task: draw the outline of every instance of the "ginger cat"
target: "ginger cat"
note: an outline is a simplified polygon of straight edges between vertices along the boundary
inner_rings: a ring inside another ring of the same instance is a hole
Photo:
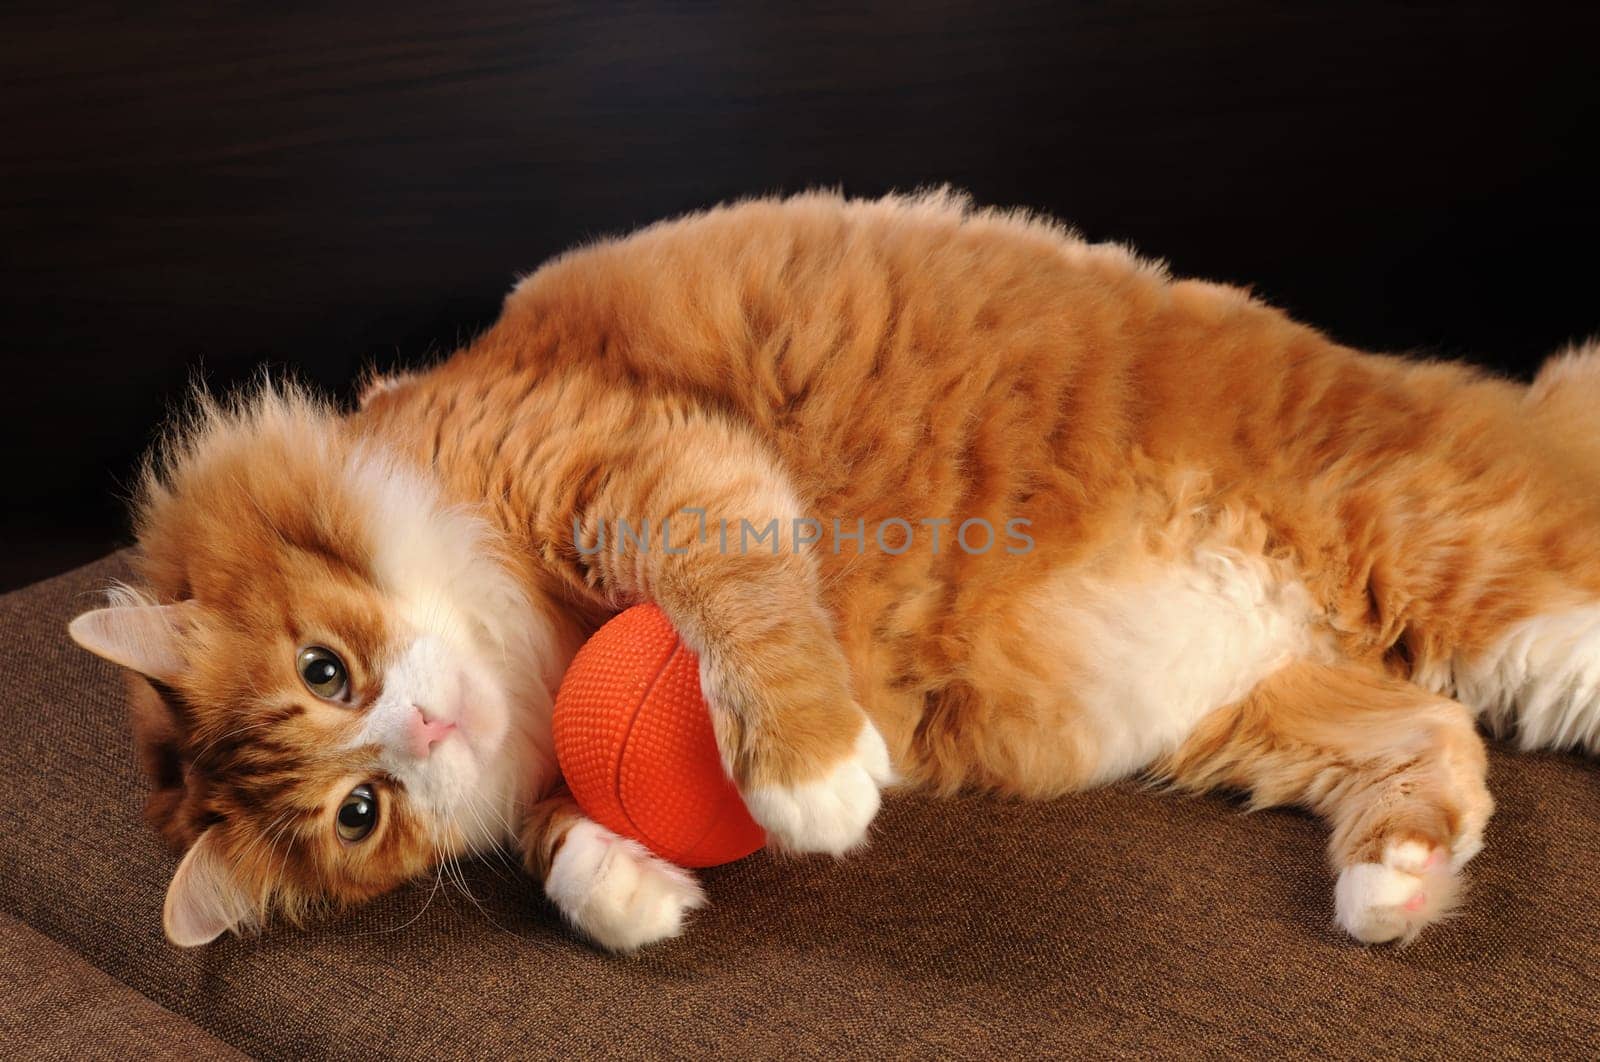
[[[177,945],[374,896],[461,854],[512,844],[568,920],[602,946],[628,950],[678,933],[703,896],[691,876],[587,820],[564,793],[549,745],[551,692],[586,633],[631,602],[657,601],[697,654],[727,768],[776,846],[839,856],[864,842],[884,786],[977,787],[1042,799],[1133,774],[1311,808],[1329,822],[1336,918],[1359,941],[1407,940],[1448,908],[1492,810],[1477,719],[1528,746],[1600,748],[1600,349],[1570,352],[1527,387],[1456,365],[1408,361],[1346,349],[1234,288],[1171,278],[1161,266],[1024,214],[975,211],[960,197],[938,193],[861,202],[822,193],[722,207],[560,256],[515,287],[496,326],[433,370],[374,382],[357,410],[343,415],[289,386],[222,404],[206,400],[152,461],[137,507],[139,583],[70,625],[77,642],[130,670],[137,734],[155,786],[147,812],[183,855],[165,900],[165,931]]]

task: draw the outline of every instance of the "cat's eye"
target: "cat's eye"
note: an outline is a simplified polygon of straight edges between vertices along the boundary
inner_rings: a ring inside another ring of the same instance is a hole
[[[342,841],[352,844],[362,841],[371,833],[377,822],[378,804],[373,789],[368,785],[363,784],[354,788],[343,800],[337,812],[335,822],[336,832]]]
[[[320,697],[330,700],[340,700],[345,698],[349,691],[348,674],[344,664],[334,652],[321,646],[313,646],[300,651],[296,667],[307,688]]]

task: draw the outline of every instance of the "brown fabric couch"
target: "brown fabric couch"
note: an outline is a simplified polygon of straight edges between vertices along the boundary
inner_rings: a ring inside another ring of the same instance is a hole
[[[180,952],[162,940],[159,906],[174,860],[139,819],[142,793],[113,670],[69,644],[63,625],[125,566],[116,557],[0,599],[3,730],[0,739],[0,966],[9,988],[0,1004],[0,1053],[27,1056],[222,1056],[231,1048],[257,1057],[754,1056],[1195,1056],[1600,1057],[1600,784],[1595,763],[1572,757],[1496,755],[1491,775],[1500,804],[1463,913],[1407,949],[1355,947],[1334,928],[1319,824],[1295,812],[1244,814],[1223,798],[1172,798],[1127,784],[1049,804],[894,797],[887,802],[870,852],[842,863],[757,857],[704,874],[712,902],[685,938],[626,960],[597,953],[568,935],[528,881],[493,859],[468,868],[469,898],[425,882],[333,923]]]

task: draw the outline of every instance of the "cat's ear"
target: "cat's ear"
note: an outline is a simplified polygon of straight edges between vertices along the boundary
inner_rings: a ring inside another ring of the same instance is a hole
[[[212,828],[204,832],[183,857],[167,891],[163,914],[164,930],[169,941],[181,947],[193,947],[209,943],[224,932],[242,925],[253,924],[257,916],[255,907],[221,856],[216,831]]]
[[[114,663],[169,686],[184,667],[183,641],[192,616],[193,603],[185,602],[171,605],[122,605],[98,609],[80,615],[69,624],[68,633],[78,645]]]

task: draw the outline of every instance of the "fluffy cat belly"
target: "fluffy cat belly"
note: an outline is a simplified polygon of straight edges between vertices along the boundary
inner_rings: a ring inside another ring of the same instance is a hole
[[[1241,699],[1260,681],[1286,663],[1312,653],[1312,602],[1305,588],[1278,564],[1233,548],[1203,546],[1180,558],[1147,562],[1137,571],[1116,579],[1088,578],[1074,572],[1057,577],[1038,594],[1038,629],[1045,631],[1043,647],[1056,659],[1068,662],[1063,692],[1076,706],[1067,723],[1079,732],[1081,784],[1090,785],[1127,776],[1175,749],[1206,714]]]

